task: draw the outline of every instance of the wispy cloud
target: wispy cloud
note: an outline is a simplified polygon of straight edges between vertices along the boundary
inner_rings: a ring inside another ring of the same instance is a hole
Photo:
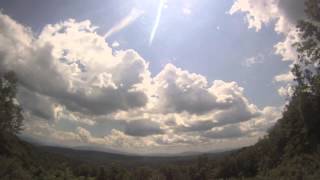
[[[264,62],[263,61],[265,57],[263,54],[257,54],[259,55],[255,56],[245,59],[244,63],[243,61],[242,64],[243,66],[247,67],[251,67],[256,64],[260,64]]]
[[[144,11],[143,11],[139,9],[133,8],[130,13],[114,26],[103,36],[106,38],[107,38],[116,33],[120,31],[128,26],[134,22],[140,17],[144,14]]]

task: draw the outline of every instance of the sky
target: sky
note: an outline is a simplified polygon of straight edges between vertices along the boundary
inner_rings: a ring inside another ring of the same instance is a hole
[[[281,112],[292,91],[293,79],[290,68],[296,60],[296,53],[291,44],[299,39],[295,29],[295,23],[304,18],[303,1],[299,0],[107,0],[0,0],[0,72],[15,71],[19,79],[17,99],[24,110],[25,124],[22,136],[44,144],[73,147],[84,147],[133,153],[179,153],[189,151],[207,152],[237,148],[253,144],[281,117]]]

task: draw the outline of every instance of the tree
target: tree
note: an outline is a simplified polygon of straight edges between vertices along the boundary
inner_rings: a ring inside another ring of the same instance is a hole
[[[318,0],[306,0],[306,11],[307,19],[299,23],[297,27],[299,35],[301,40],[295,44],[298,54],[298,62],[293,69],[293,73],[296,77],[297,85],[295,93],[293,99],[296,99],[298,106],[297,110],[301,119],[304,123],[305,127],[306,135],[311,144],[315,146],[319,143],[320,135],[318,128],[320,125],[319,115],[320,111],[320,5]]]
[[[319,96],[320,86],[320,47],[319,49],[320,41],[320,9],[318,0],[306,0],[306,11],[307,19],[298,23],[297,28],[298,33],[300,37],[300,41],[294,44],[297,50],[298,54],[298,61],[292,71],[296,78],[298,84],[296,93],[304,92],[308,92]]]
[[[17,79],[16,75],[12,72],[8,72],[6,73],[0,77],[0,132],[3,133],[17,134],[18,133],[22,130],[22,120],[23,122],[22,110],[18,103],[16,99],[17,83]]]
[[[103,180],[107,179],[107,175],[106,171],[104,167],[100,167],[98,175],[96,179],[99,180]]]

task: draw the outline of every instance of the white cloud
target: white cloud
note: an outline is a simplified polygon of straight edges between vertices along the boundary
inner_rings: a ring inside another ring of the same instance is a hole
[[[280,88],[278,90],[278,94],[282,97],[287,98],[292,97],[292,96],[294,92],[294,86],[296,83],[294,81],[294,76],[291,72],[287,72],[289,73],[286,73],[275,76],[274,81],[282,84]]]
[[[275,17],[277,13],[277,9],[275,5],[272,0],[264,1],[266,0],[236,0],[228,13],[233,14],[237,12],[245,12],[246,14],[246,18],[248,22],[249,26],[249,28],[255,28],[257,31],[261,29],[263,24],[268,23]]]
[[[186,112],[194,114],[202,114],[210,112],[210,111],[225,108],[230,104],[226,101],[218,102],[216,95],[212,92],[209,91],[209,87],[206,78],[200,75],[188,72],[176,67],[171,64],[167,64],[164,68],[154,79],[157,91],[156,92],[156,98],[158,99],[156,108],[165,113],[176,113]]]
[[[291,61],[292,64],[297,62],[297,53],[295,47],[293,47],[293,43],[298,42],[300,38],[296,30],[297,22],[306,18],[306,16],[304,12],[305,8],[305,0],[236,0],[229,12],[231,14],[238,12],[244,12],[250,28],[254,28],[258,31],[266,24],[275,23],[274,31],[284,36],[283,40],[279,42],[274,46],[275,50],[275,54],[280,55],[283,61]],[[292,84],[293,76],[289,71],[286,75],[279,75],[275,77],[275,81],[278,82],[287,83],[286,85],[281,87],[278,92],[281,96],[290,97],[293,92]]]
[[[116,48],[120,46],[120,43],[118,41],[114,41],[111,46],[114,48]]]
[[[289,32],[285,34],[285,39],[281,42],[277,43],[274,47],[275,49],[275,53],[281,56],[283,61],[291,61],[294,63],[296,60],[297,62],[297,53],[294,47],[293,48],[293,43],[295,43],[299,41],[299,37],[296,31],[296,28],[292,28]]]
[[[262,54],[258,54],[260,55],[255,56],[245,59],[245,61],[241,64],[246,67],[251,67],[256,64],[260,64],[263,63],[264,59],[264,55]]]
[[[147,98],[142,89],[139,88],[147,79],[149,75],[147,63],[135,52],[131,50],[117,52],[116,56],[112,54],[112,49],[107,45],[102,37],[96,34],[89,21],[78,23],[71,20],[60,24],[46,26],[38,37],[33,37],[29,34],[23,33],[24,36],[29,35],[32,40],[27,43],[12,42],[16,44],[9,45],[12,49],[2,51],[1,56],[3,56],[1,63],[4,70],[15,70],[23,86],[31,91],[35,91],[45,96],[49,96],[59,102],[68,107],[71,111],[83,112],[93,114],[101,114],[110,113],[121,109],[124,110],[136,107],[144,106],[147,102]],[[4,41],[14,37],[17,35],[12,33],[6,34],[1,33]],[[17,27],[8,25],[6,28],[15,28]],[[19,24],[18,28],[23,29]],[[21,46],[21,49],[17,49],[17,47]]]
[[[70,20],[57,24],[45,26],[39,36],[34,36],[30,29],[19,24],[6,15],[0,13],[0,71],[14,70],[17,74],[20,81],[18,95],[18,100],[25,110],[26,126],[24,133],[39,140],[43,140],[57,144],[74,146],[79,145],[92,145],[102,147],[125,148],[129,151],[138,148],[162,148],[171,147],[178,152],[180,146],[188,146],[214,143],[221,139],[243,134],[243,137],[248,137],[251,131],[243,124],[259,120],[263,127],[268,119],[264,109],[260,110],[244,96],[244,89],[235,82],[226,82],[219,80],[208,82],[206,77],[180,69],[171,64],[166,65],[157,76],[152,77],[147,63],[138,53],[133,50],[116,51],[107,44],[103,36],[97,34],[96,29],[89,21],[76,22],[75,20]],[[117,122],[117,127],[111,127],[104,132],[96,133],[95,130],[99,129],[101,124]],[[240,139],[239,144],[249,143],[247,139]],[[66,125],[61,129],[60,124]],[[258,129],[258,126],[250,129]]]
[[[255,28],[258,32],[261,28],[265,24],[271,23],[272,21],[276,21],[275,31],[282,33],[291,31],[292,26],[294,27],[297,22],[298,21],[303,19],[305,15],[304,12],[304,0],[236,0],[228,13],[233,14],[239,12],[244,12],[250,28]]]
[[[275,76],[274,80],[277,82],[292,82],[294,79],[294,75],[290,72],[288,73],[286,73]]]
[[[294,92],[294,89],[292,85],[290,84],[285,85],[287,86],[283,86],[278,89],[278,94],[283,97],[286,97],[287,98],[292,96]]]
[[[250,28],[255,28],[258,32],[263,26],[263,25],[275,22],[274,30],[279,33],[285,36],[284,40],[275,45],[276,53],[282,56],[283,60],[289,60],[293,61],[297,59],[295,50],[291,45],[299,39],[296,31],[296,27],[297,22],[305,18],[304,7],[304,0],[236,0],[228,13],[233,14],[237,12],[242,12],[246,14],[246,19],[248,22]]]

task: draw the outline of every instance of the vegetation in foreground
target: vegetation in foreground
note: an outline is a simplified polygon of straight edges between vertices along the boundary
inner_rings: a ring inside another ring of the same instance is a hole
[[[73,158],[64,153],[55,153],[56,150],[47,150],[29,144],[20,140],[16,136],[22,126],[21,108],[15,102],[16,86],[17,80],[13,73],[7,73],[0,78],[0,173],[0,179],[25,180],[77,179],[88,180],[121,180],[132,179],[143,180],[147,179],[154,180],[175,180],[238,179],[298,179],[320,179],[320,95],[320,26],[320,12],[317,0],[308,0],[306,4],[306,12],[310,20],[301,22],[297,26],[302,40],[294,45],[299,53],[299,61],[292,70],[296,80],[295,91],[285,109],[281,118],[263,139],[253,146],[241,149],[232,153],[212,158],[205,156],[183,161],[177,160],[154,163],[150,161],[139,164],[139,167],[113,161],[106,160],[101,162],[89,161],[83,158]]]

